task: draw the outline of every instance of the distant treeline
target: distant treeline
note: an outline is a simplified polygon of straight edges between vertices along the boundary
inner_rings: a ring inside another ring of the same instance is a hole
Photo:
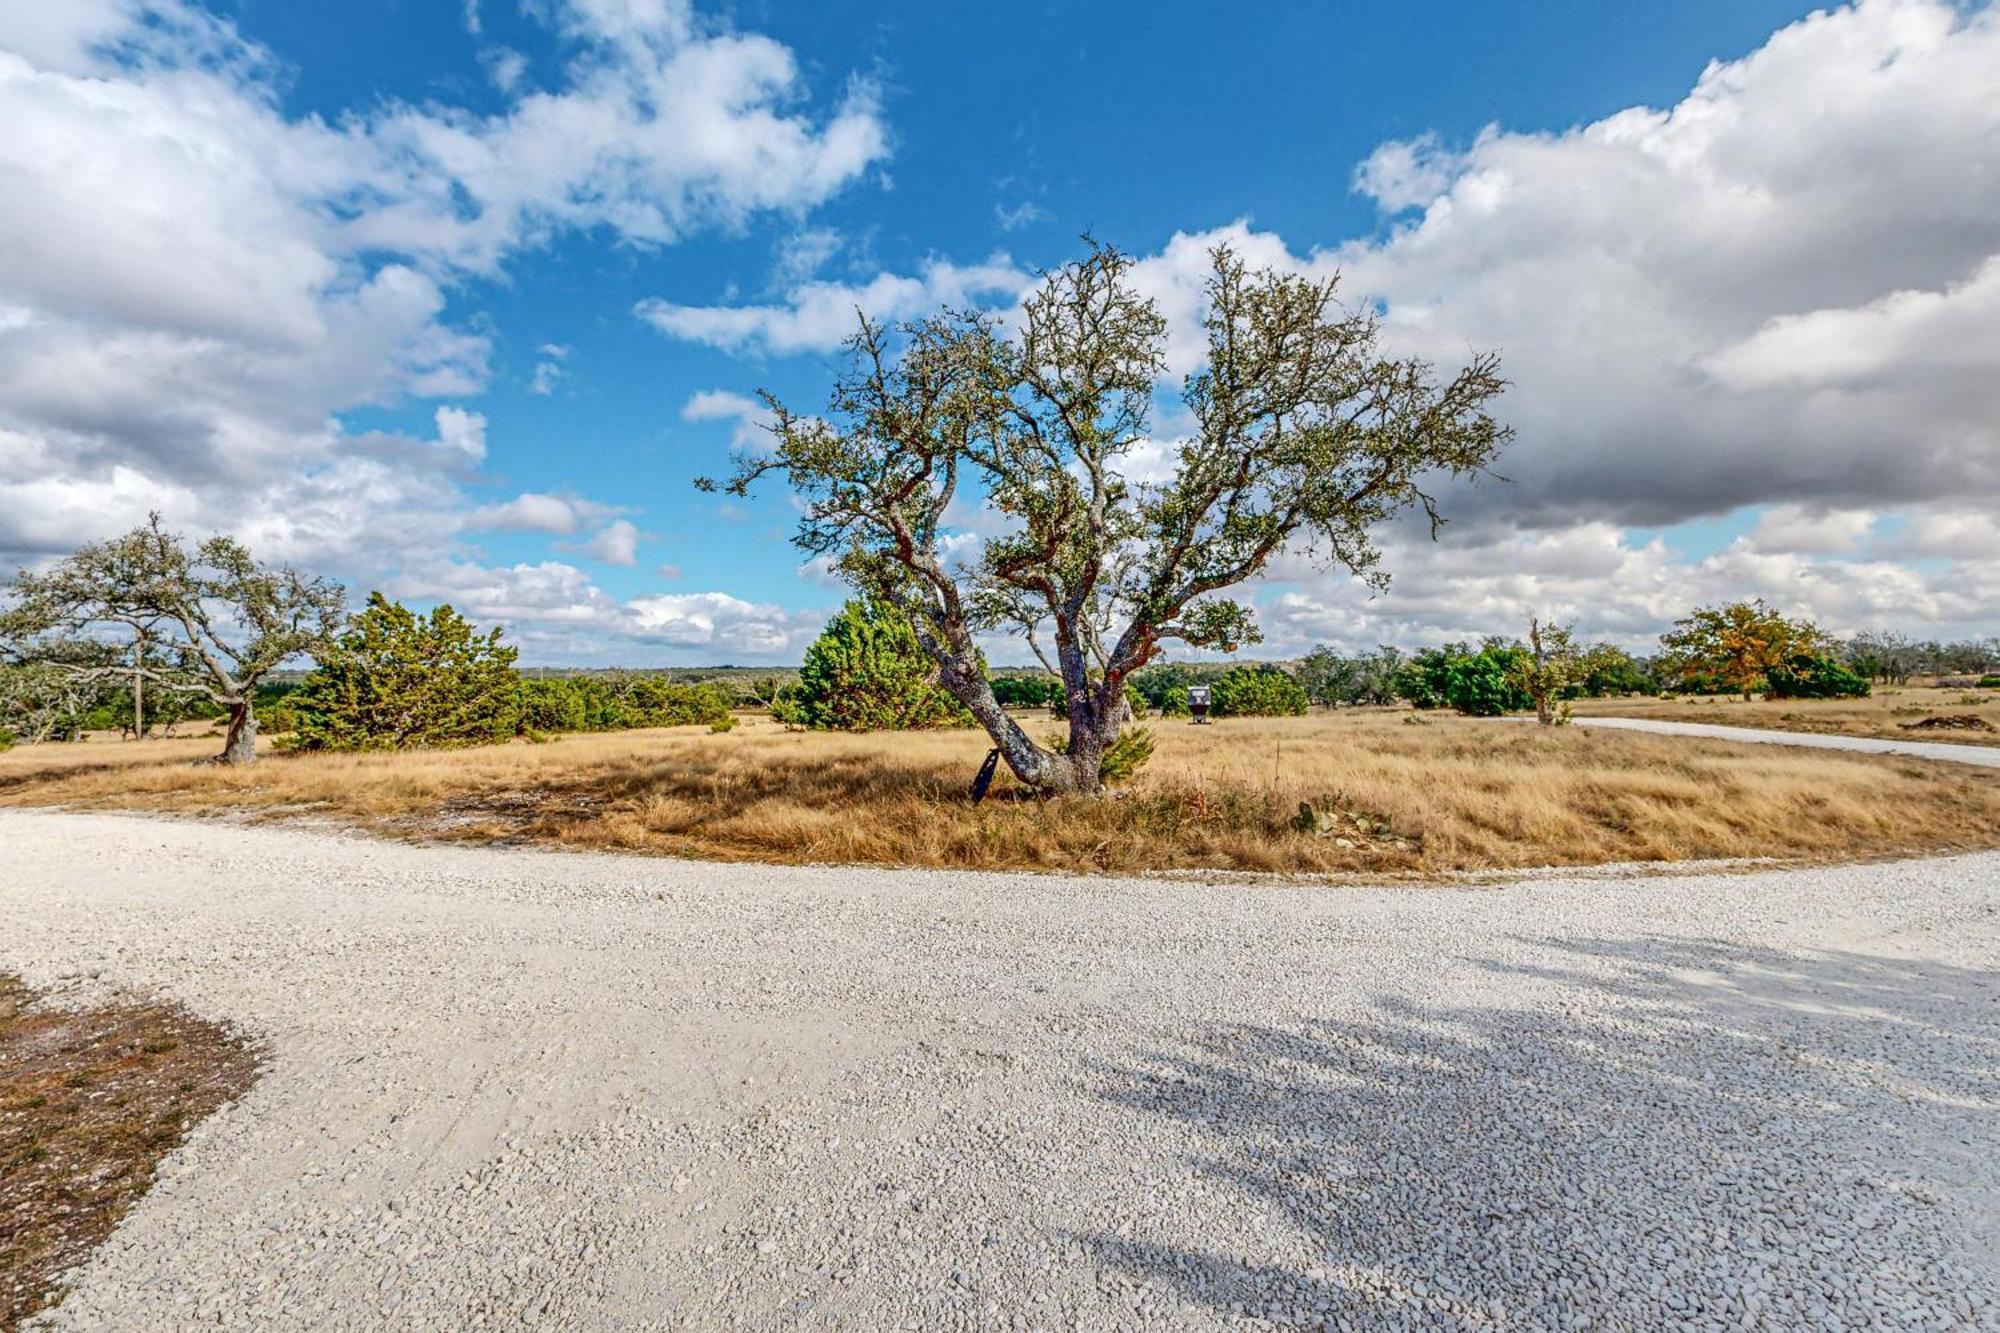
[[[1413,651],[1385,645],[1365,654],[1345,654],[1324,645],[1295,660],[1257,663],[1168,663],[1141,669],[1129,681],[1136,702],[1165,716],[1185,715],[1188,686],[1209,685],[1214,716],[1297,714],[1310,705],[1329,707],[1407,703],[1420,709],[1449,708],[1481,716],[1530,709],[1525,666],[1530,650],[1520,641],[1496,636],[1475,644],[1463,642]],[[1669,651],[1642,657],[1610,645],[1599,644],[1584,652],[1578,680],[1562,692],[1568,698],[1738,693],[1746,687],[1778,697],[1810,697],[1865,692],[1865,683],[1902,684],[1918,678],[1959,677],[1976,686],[2000,685],[2000,640],[1916,641],[1891,634],[1868,634],[1812,645],[1748,678],[1712,668],[1700,655]],[[1046,671],[1006,670],[993,675],[995,695],[1007,707],[1064,709],[1062,681]]]
[[[967,715],[934,686],[932,666],[903,627],[849,605],[813,646],[802,669],[739,666],[645,669],[520,668],[497,628],[480,630],[447,605],[420,614],[376,594],[315,652],[311,671],[274,672],[254,686],[254,711],[285,748],[343,750],[449,747],[569,733],[689,725],[727,731],[737,709],[769,710],[788,726],[879,728],[968,725]],[[1488,716],[1537,708],[1536,683],[1552,698],[1760,692],[1778,698],[1843,697],[1921,677],[1960,677],[1970,685],[2000,685],[2000,640],[1918,641],[1879,632],[1837,641],[1756,601],[1696,610],[1662,638],[1662,652],[1641,657],[1609,645],[1564,645],[1560,661],[1519,640],[1500,637],[1409,652],[1392,646],[1352,655],[1324,646],[1285,662],[1169,662],[1146,666],[1125,683],[1134,715],[1186,716],[1192,687],[1207,686],[1212,717],[1298,715],[1310,708],[1394,704]],[[59,660],[0,664],[0,741],[66,739],[89,731],[134,730],[134,691],[116,666],[67,671]],[[1003,669],[988,672],[995,696],[1006,707],[1065,714],[1063,682],[1048,671]],[[223,715],[223,707],[202,694],[162,687],[149,692],[144,723],[148,732]]]

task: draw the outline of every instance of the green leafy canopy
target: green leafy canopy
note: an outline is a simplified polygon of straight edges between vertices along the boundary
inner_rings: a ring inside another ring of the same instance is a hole
[[[1180,380],[1181,438],[1157,441],[1152,411],[1167,368],[1167,325],[1118,249],[1093,243],[1087,256],[1046,275],[1010,327],[984,311],[947,311],[894,328],[863,317],[825,413],[807,416],[766,394],[775,422],[775,449],[743,458],[731,478],[699,484],[741,494],[770,472],[786,476],[802,508],[796,543],[829,558],[856,588],[900,607],[951,693],[989,730],[1017,777],[1044,790],[1095,789],[1101,756],[1124,719],[1125,681],[1172,643],[1229,650],[1259,637],[1249,606],[1227,596],[1285,549],[1304,551],[1378,585],[1384,580],[1371,529],[1413,506],[1441,523],[1425,479],[1485,471],[1510,433],[1486,411],[1503,387],[1494,355],[1476,353],[1458,374],[1440,378],[1426,362],[1383,354],[1376,314],[1339,305],[1336,279],[1250,268],[1227,247],[1214,250],[1205,292],[1200,363]],[[1064,686],[1070,737],[1061,752],[1034,744],[997,702],[978,663],[975,634],[1019,631]],[[980,506],[998,521],[981,537],[961,530],[956,504]]]

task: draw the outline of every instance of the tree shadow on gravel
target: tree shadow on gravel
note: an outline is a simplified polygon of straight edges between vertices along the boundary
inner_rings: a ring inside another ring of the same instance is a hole
[[[1094,1094],[1139,1116],[1138,1132],[1181,1153],[1194,1177],[1183,1190],[1169,1182],[1131,1224],[1085,1238],[1108,1268],[1220,1315],[1251,1314],[1283,1325],[1394,1328],[1570,1327],[1586,1313],[1597,1327],[1739,1327],[1920,1326],[1927,1312],[1950,1326],[2000,1319],[1993,1196],[1986,1196],[1984,1230],[1968,1230],[1949,1202],[1992,1176],[1984,1161],[2000,1123],[2000,973],[1852,952],[1787,953],[1710,941],[1523,940],[1522,962],[1481,965],[1516,981],[1522,1008],[1420,1007],[1379,999],[1361,1021],[1303,1018],[1293,1025],[1224,1025],[1162,1043],[1128,1065],[1092,1067]]]

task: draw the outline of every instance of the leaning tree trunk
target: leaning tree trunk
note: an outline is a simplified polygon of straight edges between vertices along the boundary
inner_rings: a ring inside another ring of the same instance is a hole
[[[247,697],[229,704],[229,719],[223,752],[216,759],[219,764],[234,766],[246,766],[255,763],[257,727],[252,701]]]
[[[969,653],[963,656],[939,654],[939,681],[959,701],[988,733],[1009,769],[1019,781],[1043,795],[1098,791],[1102,786],[1099,774],[1102,743],[1085,755],[1056,753],[1035,744],[995,698],[978,657]],[[1072,721],[1072,742],[1080,734]]]

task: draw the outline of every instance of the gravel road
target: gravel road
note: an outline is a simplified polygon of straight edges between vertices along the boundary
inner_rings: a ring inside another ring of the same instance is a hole
[[[201,1124],[49,1322],[74,1329],[1183,1328],[2000,1328],[2000,853],[1826,870],[1369,889],[740,866],[525,850],[408,846],[341,834],[122,817],[0,812],[0,966],[80,996],[111,986],[157,990],[267,1039],[270,1070],[243,1101]]]
[[[1795,732],[1633,718],[1573,717],[1572,725],[1617,729],[1753,743],[1763,743],[1916,757],[2000,768],[2000,746],[1974,745]],[[1533,723],[1533,718],[1509,718],[1504,720]]]

